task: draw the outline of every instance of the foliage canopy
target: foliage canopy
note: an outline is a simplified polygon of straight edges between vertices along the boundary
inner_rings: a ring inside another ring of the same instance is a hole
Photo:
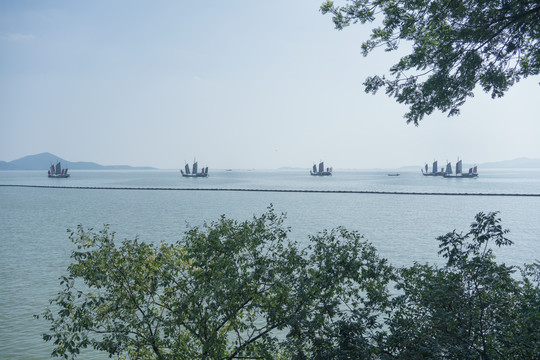
[[[390,68],[391,77],[379,76],[369,77],[364,83],[366,92],[376,93],[381,87],[400,103],[410,105],[409,112],[404,115],[408,123],[412,122],[416,125],[427,115],[437,109],[451,116],[459,113],[459,109],[472,94],[478,83],[484,91],[491,93],[492,98],[501,97],[516,82],[523,78],[540,73],[540,2],[536,0],[348,0],[346,6],[337,6],[329,0],[321,5],[322,14],[331,13],[336,28],[340,30],[354,23],[379,22],[383,24],[373,29],[370,39],[362,44],[364,56],[379,46],[385,46],[387,51],[394,51],[404,44],[411,44],[411,51]]]
[[[361,309],[367,314],[377,311],[377,304],[388,297],[386,285],[392,273],[391,268],[359,234],[340,228],[311,237],[309,247],[302,249],[288,238],[288,229],[283,226],[284,215],[278,216],[271,207],[268,212],[249,221],[239,222],[224,217],[201,228],[188,228],[182,241],[171,245],[163,243],[159,246],[126,240],[119,246],[107,228],[97,233],[79,228],[70,235],[78,250],[72,253],[73,261],[61,283],[62,289],[43,316],[52,323],[50,333],[43,336],[45,340],[54,342],[54,357],[75,358],[83,348],[90,347],[112,355],[140,359],[219,359],[248,358],[273,359],[285,352],[308,355],[317,349],[318,339],[324,336],[328,324],[336,318],[345,318],[350,308]]]
[[[241,222],[223,217],[203,227],[188,228],[182,240],[174,244],[151,245],[134,240],[117,241],[107,227],[98,233],[80,227],[69,235],[76,246],[67,275],[61,278],[61,289],[42,316],[52,324],[44,339],[54,343],[53,357],[77,358],[83,348],[97,349],[119,358],[146,359],[394,359],[534,359],[540,352],[540,263],[523,267],[521,277],[517,277],[518,268],[496,263],[492,248],[511,245],[496,213],[479,213],[467,234],[452,232],[438,238],[444,266],[421,264],[395,269],[377,255],[376,250],[357,233],[338,228],[311,236],[306,248],[289,239],[289,229],[283,226],[284,215],[277,215],[271,207],[263,215]]]
[[[503,264],[496,263],[492,248],[511,245],[511,241],[506,238],[507,230],[503,230],[496,213],[478,213],[468,233],[464,234],[454,231],[438,238],[441,255],[448,261],[441,267],[424,264],[416,264],[412,267],[399,269],[399,280],[397,286],[401,293],[392,300],[392,315],[387,322],[389,334],[381,346],[390,358],[407,359],[534,359],[540,352],[540,290],[538,281],[533,287],[530,279],[540,274],[540,263],[526,268],[529,273],[522,276],[522,280],[516,280],[514,273],[519,269]]]

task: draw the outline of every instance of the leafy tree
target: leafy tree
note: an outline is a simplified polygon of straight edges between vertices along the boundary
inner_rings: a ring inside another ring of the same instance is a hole
[[[238,222],[224,217],[203,227],[188,228],[182,240],[174,244],[151,245],[128,239],[118,244],[107,228],[97,233],[80,228],[69,235],[76,246],[67,275],[61,278],[61,290],[42,316],[52,324],[44,339],[54,343],[53,356],[75,359],[83,348],[92,348],[120,358],[147,359],[381,359],[536,359],[540,351],[540,263],[524,266],[519,277],[518,268],[496,263],[492,248],[511,245],[496,213],[479,213],[467,234],[454,231],[440,237],[440,253],[447,261],[443,266],[416,263],[410,267],[394,269],[357,233],[338,228],[311,236],[307,247],[303,248],[289,238],[289,230],[283,226],[284,215],[276,215],[271,207],[266,213],[249,221]],[[389,292],[390,285],[396,286],[396,291]]]
[[[50,331],[43,338],[54,343],[53,357],[75,358],[83,348],[94,348],[114,356],[138,359],[167,359],[300,358],[317,353],[319,341],[334,318],[345,319],[352,308],[369,316],[378,309],[374,304],[387,297],[385,291],[392,271],[385,261],[378,258],[374,249],[357,234],[340,228],[311,237],[309,247],[302,249],[288,238],[289,230],[283,226],[284,215],[277,216],[271,207],[266,213],[249,221],[239,222],[222,217],[217,221],[202,227],[188,228],[183,239],[175,244],[152,245],[128,239],[119,244],[107,228],[97,233],[80,227],[69,235],[78,249],[72,253],[72,263],[60,283],[62,288],[42,316],[51,323]],[[306,335],[307,326],[321,336]]]
[[[436,109],[455,116],[468,97],[472,97],[474,88],[478,84],[494,98],[502,96],[519,79],[540,74],[540,2],[536,0],[348,0],[346,6],[336,6],[329,0],[321,5],[322,14],[331,13],[336,28],[340,30],[352,24],[378,21],[381,25],[373,29],[370,39],[362,44],[364,56],[379,46],[385,46],[387,51],[397,50],[404,43],[411,46],[410,54],[404,56],[390,70],[391,78],[372,76],[365,81],[366,91],[374,93],[383,88],[400,103],[408,104],[410,110],[404,117],[416,125]]]
[[[315,245],[311,247],[312,252],[309,272],[316,276],[316,289],[323,289],[319,300],[306,316],[301,316],[293,323],[288,335],[288,348],[292,359],[368,359],[379,350],[374,346],[384,325],[379,319],[387,313],[390,297],[389,284],[394,278],[394,269],[378,257],[374,248],[361,243],[349,247],[351,239],[359,240],[358,234],[349,232],[341,227],[329,232],[325,231],[310,239]],[[350,250],[343,251],[344,247]]]
[[[500,247],[513,243],[505,237],[507,230],[503,230],[496,213],[479,213],[467,234],[452,232],[438,238],[440,242],[440,254],[448,260],[444,267],[416,264],[409,268],[401,268],[398,288],[403,292],[393,300],[393,314],[388,321],[389,334],[381,345],[383,358],[397,359],[535,359],[540,352],[540,307],[540,264],[527,266],[520,281],[513,274],[517,268],[496,263],[490,243]]]

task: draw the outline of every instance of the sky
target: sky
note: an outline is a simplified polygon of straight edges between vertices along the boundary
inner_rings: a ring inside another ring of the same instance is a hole
[[[69,161],[90,161],[105,165],[151,166],[162,169],[178,169],[195,158],[203,166],[218,169],[275,169],[284,167],[307,168],[322,160],[335,169],[395,168],[461,159],[468,164],[514,159],[519,157],[540,158],[540,88],[538,76],[522,80],[501,99],[494,100],[480,90],[462,107],[460,116],[449,117],[438,111],[425,119],[416,127],[403,118],[409,107],[397,103],[382,92],[375,95],[365,93],[363,83],[367,76],[385,74],[400,54],[376,51],[364,58],[360,46],[369,36],[372,26],[358,24],[341,31],[335,30],[330,15],[322,15],[319,9],[321,1],[303,0],[251,1],[126,1],[0,0],[0,160],[10,161],[47,151]]]

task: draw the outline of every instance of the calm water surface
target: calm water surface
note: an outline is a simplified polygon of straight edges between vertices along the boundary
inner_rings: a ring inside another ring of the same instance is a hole
[[[309,234],[341,225],[360,232],[377,247],[381,255],[396,265],[409,265],[413,262],[439,262],[436,237],[455,229],[466,232],[476,212],[500,211],[504,227],[509,228],[514,246],[496,251],[499,261],[519,265],[540,259],[540,196],[431,195],[438,194],[540,194],[540,170],[499,170],[483,171],[477,179],[448,179],[421,176],[420,171],[401,172],[400,177],[389,177],[383,171],[336,171],[332,177],[310,177],[307,171],[213,171],[207,179],[183,179],[177,171],[73,171],[70,179],[48,179],[42,171],[0,171],[0,185],[134,188],[129,190],[107,189],[45,188],[0,186],[0,311],[0,359],[47,359],[52,347],[41,340],[41,334],[47,330],[47,322],[33,319],[33,315],[41,312],[58,290],[58,277],[65,272],[72,247],[66,229],[82,225],[99,229],[108,223],[119,239],[136,237],[147,242],[174,242],[181,238],[187,224],[196,225],[216,219],[222,214],[241,220],[263,212],[272,203],[278,212],[287,212],[286,224],[292,228],[292,238],[305,243]],[[204,189],[240,189],[358,191],[426,193],[430,195],[388,194],[214,191]],[[94,359],[107,358],[101,355],[87,354],[82,358]],[[170,189],[203,189],[199,191],[175,190]],[[140,188],[153,188],[159,190],[140,190]]]

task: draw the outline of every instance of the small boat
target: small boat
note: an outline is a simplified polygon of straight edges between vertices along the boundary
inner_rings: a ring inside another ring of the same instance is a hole
[[[428,165],[426,162],[425,167],[425,172],[424,169],[421,169],[423,175],[426,176],[443,176],[444,174],[444,170],[438,171],[438,162],[436,161],[434,161],[432,167],[432,172],[428,172]]]
[[[68,178],[70,175],[67,168],[63,169],[62,170],[61,164],[62,163],[58,162],[55,168],[54,164],[50,164],[52,165],[48,171],[48,177],[51,178]]]
[[[197,161],[194,161],[192,169],[192,171],[191,172],[189,166],[186,162],[185,167],[185,172],[181,169],[180,171],[183,177],[208,177],[208,167],[203,167],[199,173],[198,170],[198,165]]]
[[[473,167],[469,168],[469,169],[468,173],[463,173],[462,168],[462,160],[458,160],[456,163],[456,172],[454,176],[452,173],[452,168],[450,163],[447,164],[447,168],[444,175],[445,178],[473,178],[478,177],[477,167],[476,165]]]
[[[332,174],[332,167],[324,169],[324,162],[320,161],[322,162],[319,163],[318,170],[315,164],[313,166],[313,170],[309,173],[313,176],[331,176]]]
[[[400,173],[388,173],[387,176],[400,176]]]

